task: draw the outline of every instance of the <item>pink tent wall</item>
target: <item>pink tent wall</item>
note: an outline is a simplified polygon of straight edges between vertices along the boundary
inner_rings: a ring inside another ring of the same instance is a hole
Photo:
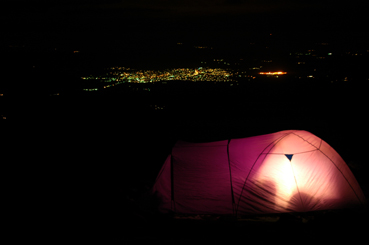
[[[320,138],[306,131],[288,130],[261,136],[204,143],[191,143],[179,141],[173,148],[172,153],[167,158],[157,178],[152,190],[153,194],[159,199],[159,210],[163,212],[171,212],[189,214],[242,214],[265,213],[300,212],[335,209],[358,206],[365,203],[365,197],[350,169],[336,151]]]

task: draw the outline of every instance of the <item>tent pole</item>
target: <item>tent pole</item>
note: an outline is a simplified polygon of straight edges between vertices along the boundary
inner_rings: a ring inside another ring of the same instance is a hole
[[[173,156],[171,153],[171,160],[170,158],[171,164],[170,162],[171,166],[171,209],[174,213],[175,212],[175,208],[174,195],[174,178],[173,174],[174,176],[173,163]]]
[[[234,216],[236,214],[235,205],[236,207],[235,203],[233,190],[232,177],[231,170],[230,157],[229,150],[229,146],[231,139],[228,139],[227,148],[228,163],[229,167],[230,179],[231,192],[232,198],[232,208],[233,214]]]

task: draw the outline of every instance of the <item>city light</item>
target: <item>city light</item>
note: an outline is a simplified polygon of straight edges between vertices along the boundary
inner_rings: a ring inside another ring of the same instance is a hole
[[[122,67],[111,67],[106,75],[107,76],[93,76],[81,77],[82,80],[98,80],[105,83],[111,83],[102,87],[105,89],[117,85],[124,83],[146,83],[165,82],[169,80],[185,81],[200,82],[204,81],[221,82],[236,82],[232,78],[234,75],[233,71],[219,68],[210,68],[200,67],[196,69],[190,68],[180,68],[160,70],[135,70],[130,68]],[[82,89],[85,91],[97,91],[97,87],[93,89]]]
[[[135,83],[143,83],[156,82],[170,80],[175,80],[200,81],[234,81],[228,77],[232,76],[232,72],[223,69],[217,68],[205,68],[201,67],[197,69],[185,68],[181,68],[161,70],[137,70],[129,69],[122,67],[113,67],[109,69],[115,71],[111,74],[119,77],[110,80],[117,82],[121,81],[125,81]]]

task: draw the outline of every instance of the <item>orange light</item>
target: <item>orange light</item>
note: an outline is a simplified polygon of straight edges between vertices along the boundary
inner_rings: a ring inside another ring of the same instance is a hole
[[[276,72],[261,72],[258,74],[263,75],[282,75],[287,74],[287,72],[283,72],[280,71]]]

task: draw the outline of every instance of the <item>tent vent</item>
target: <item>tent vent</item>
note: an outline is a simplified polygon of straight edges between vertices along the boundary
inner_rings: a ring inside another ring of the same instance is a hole
[[[289,160],[290,162],[292,159],[293,154],[285,154],[285,155]]]

